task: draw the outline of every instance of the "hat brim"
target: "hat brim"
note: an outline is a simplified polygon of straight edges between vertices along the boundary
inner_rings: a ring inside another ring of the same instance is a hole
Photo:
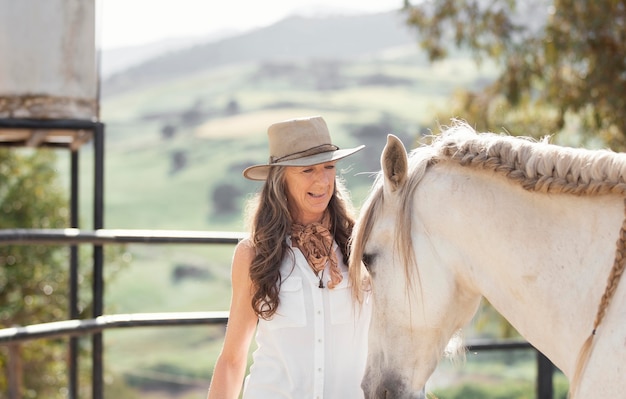
[[[334,151],[330,151],[296,159],[273,163],[274,164],[265,164],[250,166],[243,171],[243,176],[248,179],[252,180],[261,181],[266,180],[271,167],[276,166],[310,166],[341,159],[353,154],[359,151],[365,147],[363,144],[359,146],[351,149],[342,149]]]

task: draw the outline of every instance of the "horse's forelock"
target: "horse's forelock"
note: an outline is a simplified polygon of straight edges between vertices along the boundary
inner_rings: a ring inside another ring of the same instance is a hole
[[[397,223],[395,227],[395,240],[393,248],[404,266],[405,282],[406,282],[405,289],[406,294],[410,297],[409,293],[412,286],[413,276],[413,272],[419,273],[417,267],[415,252],[413,246],[413,242],[411,234],[412,216],[412,203],[405,197],[403,199],[399,214],[396,221]]]
[[[411,233],[414,216],[414,194],[428,167],[435,162],[434,158],[435,154],[430,147],[423,146],[412,151],[409,157],[409,165],[408,178],[406,183],[399,192],[400,205],[398,208],[399,213],[396,220],[395,249],[401,260],[404,266],[405,277],[407,282],[407,294],[409,288],[413,286],[412,282],[413,278],[413,272],[417,273],[417,277],[419,281],[419,272]]]
[[[353,295],[360,303],[363,299],[363,292],[369,284],[367,282],[368,277],[362,263],[366,243],[369,239],[373,224],[380,211],[382,204],[382,174],[379,173],[361,210],[361,213],[355,224],[351,240],[351,247],[349,263],[349,272],[353,289]]]

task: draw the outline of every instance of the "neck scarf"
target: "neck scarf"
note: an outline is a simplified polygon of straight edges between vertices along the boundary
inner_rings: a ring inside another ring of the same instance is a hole
[[[309,265],[320,280],[320,288],[323,288],[322,276],[320,276],[324,269],[327,262],[330,262],[330,280],[328,284],[328,288],[332,289],[341,282],[343,277],[338,266],[338,262],[336,254],[333,250],[334,237],[329,230],[330,226],[330,215],[326,214],[320,223],[313,223],[305,225],[294,223],[292,226],[291,237],[293,245],[301,250]]]

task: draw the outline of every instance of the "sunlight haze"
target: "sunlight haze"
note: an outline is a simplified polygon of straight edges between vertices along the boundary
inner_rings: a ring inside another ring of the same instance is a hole
[[[291,15],[343,15],[351,13],[367,13],[382,12],[400,9],[403,4],[402,0],[374,0],[370,1],[356,0],[241,0],[230,1],[208,0],[98,0],[98,10],[99,36],[98,41],[101,48],[108,49],[148,44],[167,39],[216,35],[226,32],[231,33],[240,32],[269,25]]]

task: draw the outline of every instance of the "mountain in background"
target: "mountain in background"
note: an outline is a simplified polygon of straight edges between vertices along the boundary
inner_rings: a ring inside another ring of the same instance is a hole
[[[177,50],[172,50],[113,74],[105,78],[102,85],[102,95],[104,96],[184,76],[208,69],[238,63],[316,59],[339,60],[374,54],[388,48],[416,44],[416,36],[405,24],[403,16],[398,12],[361,15],[316,17],[292,16],[267,27],[219,40],[213,40]]]
[[[203,44],[216,41],[239,34],[241,32],[234,30],[218,31],[214,34],[197,37],[181,37],[162,40],[142,45],[138,45],[109,49],[101,50],[100,73],[104,80],[115,74],[164,54],[189,48],[196,45]]]

